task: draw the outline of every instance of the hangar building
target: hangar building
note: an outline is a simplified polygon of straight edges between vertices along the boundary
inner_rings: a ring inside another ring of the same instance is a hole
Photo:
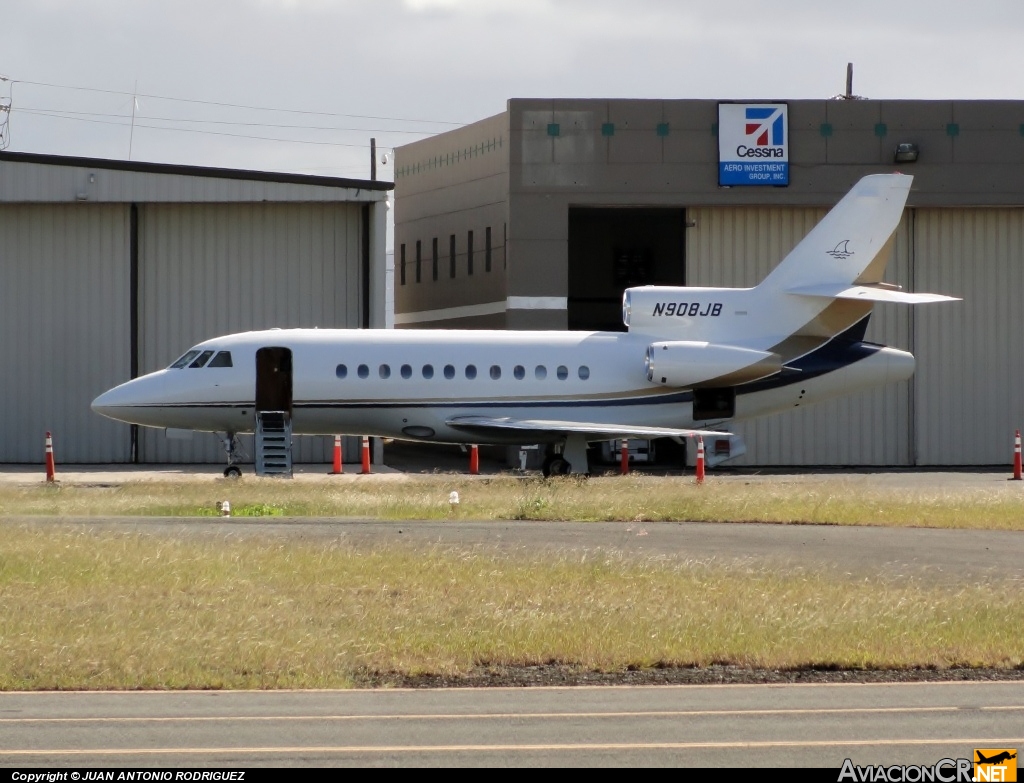
[[[632,284],[748,286],[758,283],[862,175],[897,170],[916,176],[887,276],[905,288],[963,296],[964,302],[911,308],[877,304],[867,338],[912,351],[919,363],[913,380],[732,428],[746,437],[749,451],[737,464],[902,466],[1009,463],[1014,429],[1024,426],[1024,338],[1020,324],[1024,289],[1024,101],[793,100],[781,101],[511,99],[504,113],[395,150],[395,319],[397,326],[534,329],[619,329],[621,291]],[[776,159],[747,158],[745,163],[766,163],[774,184],[733,180],[728,166],[755,171],[730,157],[763,145],[785,147],[785,168],[776,168]]]
[[[0,156],[0,330],[5,342],[5,369],[0,375],[0,462],[42,463],[44,432],[53,430],[58,463],[221,462],[225,457],[215,436],[198,433],[191,441],[168,440],[162,431],[113,422],[91,412],[89,404],[98,394],[128,379],[164,367],[196,342],[221,334],[267,327],[384,327],[386,200],[392,184],[385,182],[2,152]],[[329,461],[333,443],[323,438],[296,438],[295,461]],[[358,444],[349,438],[345,459],[357,460]],[[243,446],[252,455],[251,438]]]

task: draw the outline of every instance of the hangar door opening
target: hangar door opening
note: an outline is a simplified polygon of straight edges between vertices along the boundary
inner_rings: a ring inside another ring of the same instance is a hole
[[[568,328],[572,330],[624,331],[621,314],[622,293],[628,287],[647,284],[664,285],[685,285],[685,248],[686,210],[682,208],[570,207],[568,241]]]

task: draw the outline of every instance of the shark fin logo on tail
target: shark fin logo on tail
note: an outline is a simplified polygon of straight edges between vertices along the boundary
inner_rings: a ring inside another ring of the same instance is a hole
[[[838,260],[846,259],[854,255],[854,252],[849,250],[849,239],[844,239],[838,243],[832,250],[827,251],[827,254]]]

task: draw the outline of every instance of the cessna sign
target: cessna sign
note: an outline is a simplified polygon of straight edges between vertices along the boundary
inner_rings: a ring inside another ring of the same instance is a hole
[[[746,185],[789,185],[788,122],[788,106],[784,104],[720,104],[718,129],[719,147],[719,184],[723,186]]]

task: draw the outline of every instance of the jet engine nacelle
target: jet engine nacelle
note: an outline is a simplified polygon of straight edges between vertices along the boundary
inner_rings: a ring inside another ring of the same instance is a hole
[[[757,380],[780,372],[782,368],[781,358],[778,354],[757,350],[705,342],[687,341],[666,341],[649,344],[644,361],[648,380],[668,386],[687,388],[703,386],[731,386]]]

